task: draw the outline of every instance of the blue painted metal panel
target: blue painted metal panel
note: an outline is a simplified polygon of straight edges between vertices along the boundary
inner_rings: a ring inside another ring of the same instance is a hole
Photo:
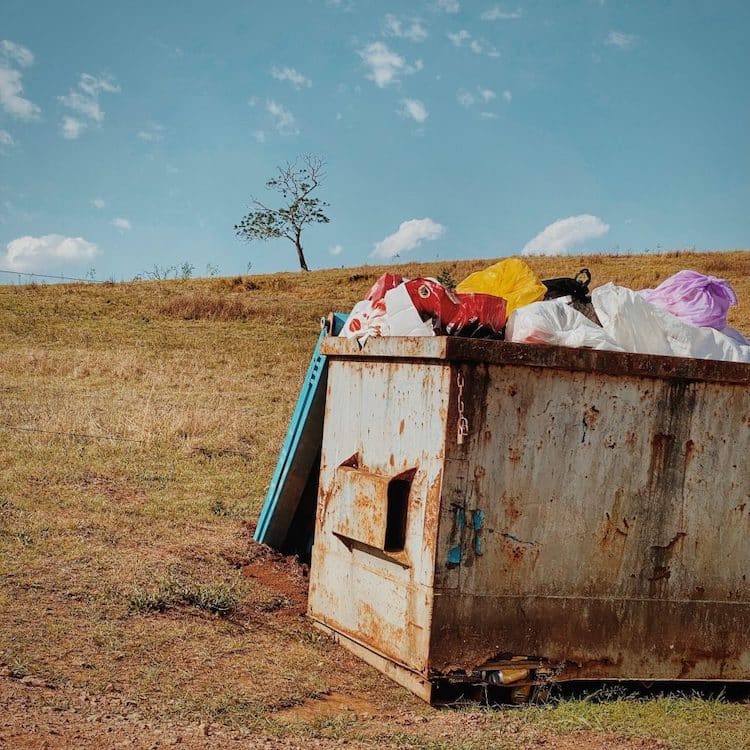
[[[317,487],[318,476],[310,476],[321,453],[323,422],[327,376],[327,357],[320,353],[320,345],[327,334],[337,335],[343,327],[348,315],[334,312],[319,337],[299,395],[271,482],[260,514],[254,537],[256,541],[277,548],[283,548],[303,495],[314,498],[317,493],[310,493],[307,483],[314,482]]]

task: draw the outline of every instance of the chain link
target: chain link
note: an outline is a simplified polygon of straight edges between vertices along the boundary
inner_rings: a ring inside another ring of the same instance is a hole
[[[462,445],[465,437],[469,432],[469,424],[464,412],[465,407],[463,397],[465,380],[462,372],[458,370],[457,377],[457,386],[458,390],[457,401],[458,410],[457,433],[457,444]]]

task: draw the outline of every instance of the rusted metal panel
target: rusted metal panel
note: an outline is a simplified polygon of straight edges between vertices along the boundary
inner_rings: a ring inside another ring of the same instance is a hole
[[[482,513],[482,529],[471,529],[464,543],[458,588],[436,592],[430,665],[437,671],[473,668],[502,654],[541,656],[558,670],[558,678],[750,679],[750,547],[745,543],[750,529],[750,473],[744,460],[750,445],[750,390],[739,385],[696,382],[523,367],[463,365],[470,433],[462,446],[450,444],[448,457],[466,456],[473,468],[465,503],[466,515]],[[437,560],[447,566],[448,549],[443,546]]]
[[[750,473],[745,462],[750,448],[750,365],[434,337],[371,340],[361,352],[355,343],[331,338],[323,346],[331,361],[315,547],[311,575],[310,616],[375,654],[370,663],[394,662],[403,685],[414,679],[472,676],[478,670],[514,666],[517,673],[541,669],[559,679],[750,679],[750,544]],[[393,478],[413,471],[404,549],[388,549],[385,530]],[[460,373],[469,432],[461,444],[456,440]]]
[[[387,516],[387,499],[389,478],[369,473],[352,466],[339,466],[336,472],[334,489],[336,500],[334,507],[335,518],[332,532],[337,536],[385,551]]]
[[[353,363],[330,360],[315,540],[312,556],[309,613],[312,618],[414,672],[426,672],[427,666],[437,530],[441,493],[450,372],[448,366],[361,361]],[[408,499],[401,544],[386,545],[389,504]],[[398,492],[391,492],[395,481]]]

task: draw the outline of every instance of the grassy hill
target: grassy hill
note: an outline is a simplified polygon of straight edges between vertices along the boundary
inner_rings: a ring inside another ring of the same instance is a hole
[[[17,706],[22,718],[0,722],[0,744],[18,732],[24,717],[67,711],[82,721],[105,714],[126,725],[141,720],[148,743],[165,727],[183,732],[186,742],[209,742],[198,722],[213,721],[216,735],[242,728],[290,742],[296,737],[371,742],[418,747],[503,747],[512,734],[514,747],[552,741],[562,747],[655,747],[659,737],[675,748],[747,748],[750,725],[750,705],[689,699],[571,701],[543,709],[448,714],[430,709],[314,631],[304,619],[304,571],[256,551],[250,538],[323,314],[350,309],[386,267],[368,266],[315,272],[176,281],[0,287],[0,706]],[[730,324],[750,335],[750,251],[725,253],[535,258],[529,262],[541,277],[572,275],[583,265],[591,269],[594,286],[611,280],[637,288],[654,285],[679,269],[690,268],[730,279],[742,303],[730,314]],[[398,270],[407,276],[449,274],[458,281],[490,260],[401,265]],[[642,746],[615,737],[646,737]],[[69,746],[50,735],[51,747]],[[574,741],[563,735],[585,729]]]

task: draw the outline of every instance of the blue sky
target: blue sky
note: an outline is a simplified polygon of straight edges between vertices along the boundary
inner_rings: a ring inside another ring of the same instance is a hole
[[[303,241],[311,268],[381,262],[389,258],[424,260],[504,256],[524,252],[636,251],[684,247],[722,249],[750,247],[750,2],[575,0],[567,2],[436,0],[400,4],[359,0],[300,0],[296,2],[116,2],[3,0],[0,14],[0,268],[82,276],[93,265],[98,278],[126,279],[152,267],[191,263],[204,276],[208,264],[227,274],[294,269],[297,257],[288,241],[246,245],[232,234],[253,193],[265,199],[264,184],[279,164],[307,151],[325,157],[328,177],[319,195],[330,202],[331,224],[309,228]]]

